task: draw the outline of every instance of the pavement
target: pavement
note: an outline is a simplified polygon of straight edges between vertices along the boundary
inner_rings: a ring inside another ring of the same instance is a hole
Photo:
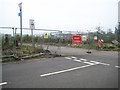
[[[1,87],[2,85],[2,88],[118,88],[118,79],[120,67],[118,64],[118,52],[108,51],[101,51],[91,50],[91,52],[93,53],[89,54],[85,52],[88,50],[75,48],[61,47],[61,53],[65,56],[60,57],[50,58],[36,58],[19,62],[7,63],[2,64],[2,81],[0,84]]]

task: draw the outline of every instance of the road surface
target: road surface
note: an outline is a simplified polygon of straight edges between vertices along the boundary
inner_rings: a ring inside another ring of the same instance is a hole
[[[50,58],[36,58],[24,61],[11,63],[6,63],[2,64],[3,72],[2,74],[3,78],[2,82],[0,84],[3,88],[118,88],[118,70],[120,70],[120,66],[118,64],[118,52],[108,51],[98,51],[92,50],[92,52],[91,54],[87,54],[85,49],[79,49],[64,47],[62,47],[61,49],[61,53],[65,56],[60,57]]]

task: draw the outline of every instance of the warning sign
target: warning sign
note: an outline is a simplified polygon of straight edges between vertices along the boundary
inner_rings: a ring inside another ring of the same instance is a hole
[[[98,40],[98,47],[101,48],[102,44],[101,40]]]
[[[82,40],[81,36],[79,35],[76,35],[72,36],[72,44],[78,44],[76,45],[81,44]]]
[[[82,41],[86,41],[87,40],[87,36],[85,35],[82,36]]]
[[[44,38],[48,38],[48,34],[46,34],[48,33],[44,34]]]

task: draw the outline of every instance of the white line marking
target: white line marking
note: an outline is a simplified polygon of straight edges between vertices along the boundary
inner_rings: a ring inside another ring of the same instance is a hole
[[[82,62],[81,60],[80,60],[75,60],[73,61]]]
[[[104,63],[99,62],[101,63],[98,64],[107,65],[105,66],[110,66],[110,64]]]
[[[70,58],[74,59],[78,58],[73,56]]]
[[[85,64],[94,65],[94,63],[86,62],[84,62]]]
[[[43,77],[53,75],[61,73],[67,72],[79,69],[91,66],[96,65],[94,64],[92,65],[87,65],[79,67],[77,67],[69,69],[59,71],[50,73],[40,75],[40,77]]]
[[[110,64],[107,64],[107,63],[102,63],[97,61],[94,61],[92,60],[90,62],[87,62],[87,59],[84,59],[84,58],[80,58],[80,60],[77,60],[77,57],[72,56],[71,58],[75,59],[74,61],[77,61],[77,62],[82,62],[82,61],[85,62],[86,64],[89,64],[92,65],[92,64],[102,64],[102,65],[110,66]],[[69,57],[68,57],[69,58]],[[90,63],[91,62],[91,63]],[[120,68],[120,67],[119,67]]]
[[[116,68],[120,68],[120,66],[115,66]]]
[[[80,58],[80,60],[85,61],[87,61],[87,59]]]
[[[4,83],[0,83],[0,86],[7,84],[7,82],[2,82]]]
[[[87,62],[86,61],[84,62],[83,63],[91,65],[97,64],[99,63],[95,63]],[[73,61],[82,62],[81,60],[80,60],[75,60]]]
[[[94,61],[89,61],[95,64],[100,64],[100,62]]]
[[[64,58],[66,59],[70,59],[72,58],[66,57]]]

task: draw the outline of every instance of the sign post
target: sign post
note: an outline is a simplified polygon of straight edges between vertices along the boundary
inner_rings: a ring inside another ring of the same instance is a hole
[[[35,29],[34,21],[35,20],[31,19],[29,21],[31,31],[32,41],[32,45],[35,49],[34,39],[33,34],[33,29]]]
[[[20,11],[18,14],[19,17],[20,15],[20,25],[21,37],[21,47],[22,45],[22,2],[18,4]]]
[[[48,34],[46,32],[44,35],[44,39],[47,44],[49,42],[48,38]],[[48,51],[49,46],[48,44],[46,51],[47,49]]]

